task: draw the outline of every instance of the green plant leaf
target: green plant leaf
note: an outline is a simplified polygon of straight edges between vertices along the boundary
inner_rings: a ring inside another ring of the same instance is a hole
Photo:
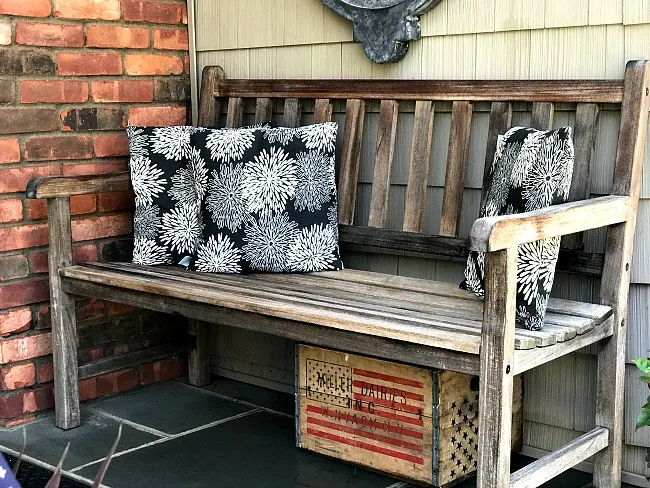
[[[639,379],[641,382],[645,383],[649,383],[650,381],[650,375],[646,374],[643,375],[639,377]]]
[[[636,421],[636,429],[650,425],[650,409],[648,408],[643,408],[639,413],[639,414]]]
[[[645,374],[650,374],[650,361],[646,358],[640,358],[642,359],[637,359],[633,361],[638,368],[640,370]]]

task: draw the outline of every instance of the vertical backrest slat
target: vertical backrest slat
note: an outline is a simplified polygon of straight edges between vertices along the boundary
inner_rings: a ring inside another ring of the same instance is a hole
[[[488,130],[488,134],[485,163],[483,178],[481,208],[483,207],[486,191],[497,146],[499,134],[503,136],[512,125],[512,104],[508,102],[492,102]]]
[[[435,107],[432,101],[417,101],[415,107],[414,126],[413,131],[409,172],[406,196],[403,230],[409,232],[421,232],[423,227],[426,204],[426,191],[430,165]]]
[[[531,127],[540,130],[550,130],[553,124],[554,108],[554,104],[550,102],[537,102],[533,103],[531,119]]]
[[[595,146],[598,114],[599,110],[597,104],[593,103],[577,103],[574,137],[575,156],[572,181],[569,196],[569,201],[575,201],[587,199],[590,194],[590,173]],[[581,249],[583,244],[583,233],[577,233],[562,237],[562,247],[570,249]]]
[[[218,123],[218,118],[220,111],[220,100],[215,95],[217,87],[218,81],[224,78],[223,70],[216,65],[211,67],[207,67],[203,70],[199,110],[198,124],[202,127],[217,127]]]
[[[237,128],[242,126],[243,118],[243,102],[242,98],[235,97],[231,97],[228,101],[228,105],[226,123],[226,127],[231,128]]]
[[[295,98],[288,98],[285,100],[284,113],[284,122],[283,122],[286,127],[297,127],[300,125],[301,115],[301,104],[299,99]]]
[[[256,102],[255,121],[256,124],[270,122],[272,118],[272,108],[273,104],[271,99],[267,98],[257,98]]]
[[[365,112],[365,101],[358,99],[349,99],[346,104],[346,112],[339,178],[338,201],[338,215],[340,224],[353,225],[356,199],[362,136]]]
[[[448,159],[447,163],[441,220],[440,225],[440,235],[447,236],[457,236],[460,225],[466,169],[469,147],[473,108],[471,103],[464,101],[454,101],[452,108],[452,118],[449,143]]]
[[[321,123],[330,122],[332,119],[332,114],[333,108],[332,104],[329,99],[316,99],[315,103],[314,116],[314,123]]]
[[[386,226],[390,180],[390,173],[393,159],[397,130],[397,123],[399,103],[394,100],[382,100],[380,106],[379,124],[377,136],[377,146],[373,177],[368,226],[382,228]]]

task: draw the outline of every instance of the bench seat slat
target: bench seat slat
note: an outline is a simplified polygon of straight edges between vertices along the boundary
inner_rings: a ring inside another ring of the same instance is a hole
[[[451,284],[351,270],[306,274],[280,274],[226,275],[190,272],[178,267],[142,267],[127,263],[91,263],[62,269],[61,275],[73,279],[179,298],[292,320],[302,321],[355,332],[372,334],[407,342],[423,344],[476,355],[479,351],[483,314],[483,303],[470,293],[454,288]],[[552,321],[563,323],[545,330],[533,332],[519,329],[515,330],[515,347],[520,350],[549,346],[573,338],[589,323],[592,329],[601,318],[593,318],[597,310],[604,314],[610,313],[609,307],[590,308],[588,304],[560,300],[558,307],[563,309],[564,313],[548,313]],[[422,287],[422,281],[433,286]]]

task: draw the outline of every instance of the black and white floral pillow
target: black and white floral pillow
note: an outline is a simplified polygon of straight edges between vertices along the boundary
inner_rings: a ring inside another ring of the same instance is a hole
[[[205,194],[207,183],[207,167],[198,150],[192,148],[190,136],[196,129],[190,126],[146,127],[129,126],[126,131],[129,138],[131,180],[135,197],[133,262],[140,265],[177,264],[185,258],[192,256],[202,235],[203,224],[200,213],[200,203]]]
[[[337,129],[337,123],[326,123],[296,128],[289,128],[268,126],[239,129],[212,129],[198,130],[192,137],[192,142],[207,163],[208,173],[207,193],[202,206],[204,232],[192,268],[199,271],[229,273],[243,273],[256,271],[277,272],[304,272],[341,269],[338,242],[338,226],[334,154]]]
[[[541,131],[516,126],[507,132],[499,141],[490,174],[483,206],[480,211],[480,217],[504,215],[536,210],[567,201],[573,172],[574,152],[570,126],[551,131]],[[560,246],[560,238],[556,237],[521,245],[518,249],[517,275],[516,316],[517,325],[532,330],[540,330],[542,326],[554,278],[554,273]],[[484,293],[484,273],[485,253],[471,252],[465,270],[465,279],[460,287],[472,291],[483,299]]]

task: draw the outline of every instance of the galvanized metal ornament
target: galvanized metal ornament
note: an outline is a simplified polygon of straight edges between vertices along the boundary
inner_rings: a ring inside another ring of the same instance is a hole
[[[420,25],[419,16],[436,6],[441,0],[321,0],[325,5],[333,11],[351,21],[353,25],[354,40],[361,43],[367,56],[373,61],[380,64],[400,61],[407,53],[410,41],[420,39]]]

